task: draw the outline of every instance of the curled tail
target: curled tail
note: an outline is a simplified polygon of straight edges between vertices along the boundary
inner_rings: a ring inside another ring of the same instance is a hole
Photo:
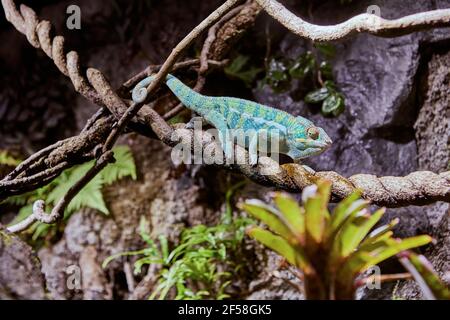
[[[132,100],[136,103],[142,103],[146,100],[148,93],[147,88],[153,80],[154,80],[155,76],[149,76],[141,81],[136,85],[132,91]]]
[[[204,104],[204,97],[187,86],[177,78],[170,74],[166,78],[165,82],[170,89],[185,106],[195,111]],[[132,98],[135,103],[140,103],[144,102],[147,97],[147,88],[151,83],[154,80],[155,76],[153,75],[144,79],[138,83],[132,91]]]

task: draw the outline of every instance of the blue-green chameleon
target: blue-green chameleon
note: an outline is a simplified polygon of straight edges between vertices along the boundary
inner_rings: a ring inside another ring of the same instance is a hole
[[[192,110],[217,129],[222,148],[227,158],[232,159],[234,144],[233,132],[239,129],[251,132],[257,132],[246,139],[238,143],[249,149],[251,165],[257,163],[257,151],[261,142],[260,138],[265,136],[269,139],[276,134],[279,143],[278,152],[289,156],[296,162],[304,158],[321,153],[331,146],[332,141],[323,129],[314,125],[311,121],[300,116],[293,116],[287,112],[251,101],[232,97],[217,97],[205,96],[194,91],[174,76],[169,74],[166,79],[166,84],[170,89],[185,106]],[[143,103],[147,96],[146,87],[153,81],[154,76],[149,76],[137,84],[132,93],[133,102]]]

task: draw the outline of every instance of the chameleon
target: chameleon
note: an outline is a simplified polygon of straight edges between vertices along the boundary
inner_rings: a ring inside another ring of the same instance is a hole
[[[322,153],[331,146],[332,140],[322,128],[314,125],[312,121],[300,116],[294,116],[287,112],[248,100],[232,97],[220,97],[206,96],[194,91],[173,75],[168,74],[165,80],[166,84],[173,93],[185,106],[199,115],[208,123],[217,129],[219,140],[226,157],[230,159],[233,153],[233,130],[240,129],[246,131],[257,132],[247,139],[238,143],[249,149],[251,164],[256,164],[257,160],[256,150],[258,150],[258,138],[265,136],[270,137],[277,134],[278,152],[287,155],[297,163],[302,159]],[[137,84],[132,91],[132,98],[135,103],[143,103],[147,96],[147,87],[154,79],[154,75],[144,79]]]

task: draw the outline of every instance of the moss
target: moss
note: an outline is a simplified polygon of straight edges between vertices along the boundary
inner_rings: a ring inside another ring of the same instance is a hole
[[[0,237],[3,243],[7,246],[11,245],[14,239],[12,238],[15,237],[11,234],[3,230],[0,230]]]

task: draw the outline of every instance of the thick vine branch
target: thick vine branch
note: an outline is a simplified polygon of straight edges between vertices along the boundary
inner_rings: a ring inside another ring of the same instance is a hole
[[[369,33],[375,35],[392,37],[406,34],[426,29],[430,29],[440,27],[450,27],[450,9],[443,9],[417,13],[394,20],[387,20],[373,14],[360,14],[340,24],[327,26],[321,26],[309,23],[294,14],[276,0],[255,0],[268,14],[278,21],[293,33],[305,38],[315,41],[332,41],[345,38],[357,33]]]
[[[219,166],[238,172],[258,183],[292,192],[300,192],[307,186],[315,183],[320,179],[326,179],[332,181],[332,192],[333,200],[340,200],[349,195],[357,189],[363,192],[362,196],[376,205],[390,207],[399,207],[411,205],[424,205],[440,201],[450,202],[450,171],[439,174],[428,171],[420,171],[414,172],[404,177],[379,177],[368,174],[357,174],[346,178],[333,171],[312,172],[300,165],[291,163],[281,165],[273,159],[265,157],[259,157],[259,163],[255,166],[249,165],[249,155],[247,149],[235,144],[236,159],[245,164],[235,164],[231,165],[221,164]],[[221,150],[217,143],[208,132],[194,132],[179,126],[175,126],[177,137],[174,141],[181,141],[185,147],[194,152],[194,145],[201,145],[203,158],[205,163],[215,163],[215,154],[210,150]]]

